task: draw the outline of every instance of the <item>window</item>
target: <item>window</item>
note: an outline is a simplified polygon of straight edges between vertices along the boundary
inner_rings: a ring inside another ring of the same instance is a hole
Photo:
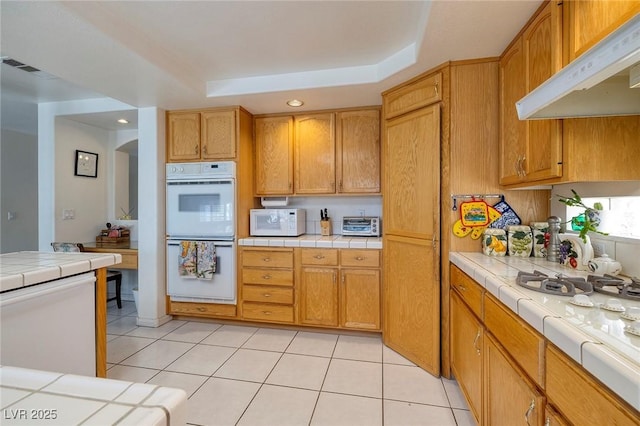
[[[588,206],[592,206],[597,202],[601,203],[603,207],[603,211],[601,215],[601,223],[597,229],[607,233],[611,236],[618,236],[632,238],[640,238],[640,197],[629,197],[583,197],[583,203]],[[582,213],[583,209],[579,207],[572,207],[566,206],[566,216],[569,220],[574,217]],[[569,223],[566,228],[570,229]]]

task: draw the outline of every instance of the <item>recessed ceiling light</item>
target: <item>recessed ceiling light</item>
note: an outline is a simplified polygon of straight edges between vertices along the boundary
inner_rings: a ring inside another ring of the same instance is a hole
[[[291,100],[287,101],[287,105],[291,106],[292,107],[299,107],[303,105],[304,103],[303,101],[296,99]]]
[[[121,124],[128,124],[129,122],[129,121],[123,118],[119,119],[116,121]]]

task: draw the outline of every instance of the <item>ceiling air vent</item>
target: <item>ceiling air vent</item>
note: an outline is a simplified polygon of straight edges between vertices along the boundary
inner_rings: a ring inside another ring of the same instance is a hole
[[[40,70],[40,69],[34,67],[23,63],[14,59],[6,57],[2,57],[2,63],[24,71],[45,79],[56,79],[57,77]]]

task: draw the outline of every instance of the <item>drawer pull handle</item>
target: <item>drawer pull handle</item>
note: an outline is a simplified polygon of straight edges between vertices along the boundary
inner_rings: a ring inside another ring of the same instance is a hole
[[[270,293],[269,293],[263,293],[263,296],[267,298],[272,296],[271,295]]]
[[[361,256],[357,256],[356,258],[355,256],[355,260],[359,261],[363,261],[364,259],[365,258]]]
[[[197,311],[202,312],[206,312],[206,308],[202,307],[198,307],[197,310]]]
[[[269,311],[262,311],[263,314],[269,316],[267,315],[271,315],[273,313]]]
[[[531,414],[535,408],[535,399],[532,399],[532,400],[526,412],[525,413],[525,420],[527,425],[530,426],[529,418]]]
[[[268,257],[266,257],[262,259],[264,260],[262,261],[266,262],[270,262],[272,260]]]
[[[460,284],[462,285],[458,285],[458,288],[462,291],[466,291],[467,289],[464,285]]]
[[[319,259],[324,259],[324,256],[319,254],[320,255],[316,255],[313,257],[317,259],[321,260]]]
[[[271,275],[269,274],[264,274],[262,278],[266,280],[267,280],[271,279]]]
[[[480,356],[481,352],[479,347],[477,346],[477,342],[480,336],[480,334],[481,330],[479,329],[474,339],[473,344],[474,347],[478,356]]]

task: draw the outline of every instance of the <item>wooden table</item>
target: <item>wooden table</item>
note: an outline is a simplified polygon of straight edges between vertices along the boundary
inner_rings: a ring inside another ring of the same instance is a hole
[[[122,255],[122,262],[109,268],[116,269],[138,269],[138,245],[137,240],[129,243],[114,244],[91,242],[83,243],[84,252],[107,253],[117,253]]]

